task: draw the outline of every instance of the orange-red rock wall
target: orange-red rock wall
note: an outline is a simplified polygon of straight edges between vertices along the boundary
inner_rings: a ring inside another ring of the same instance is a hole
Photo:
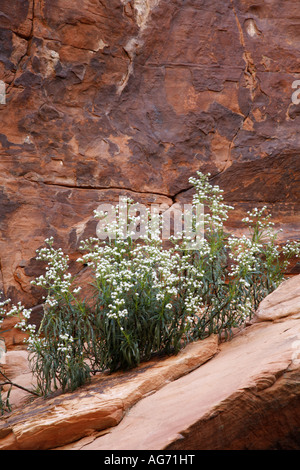
[[[41,269],[35,259],[35,250],[42,245],[45,238],[51,235],[74,258],[81,238],[96,234],[93,212],[101,202],[117,202],[120,194],[127,194],[144,203],[191,201],[189,178],[198,170],[212,173],[211,181],[225,189],[225,199],[237,208],[231,227],[238,230],[241,217],[249,208],[267,203],[286,238],[297,238],[299,233],[299,191],[300,105],[292,102],[293,84],[300,76],[300,26],[299,5],[293,0],[171,0],[2,0],[0,4],[0,80],[5,83],[6,99],[0,106],[0,258],[1,264],[0,283],[6,295],[31,304],[40,302],[40,295],[29,282]]]

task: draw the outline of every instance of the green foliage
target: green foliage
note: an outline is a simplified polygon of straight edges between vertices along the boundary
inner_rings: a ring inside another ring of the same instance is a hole
[[[60,387],[64,390],[72,390],[85,383],[98,371],[132,368],[156,353],[176,354],[186,343],[215,334],[230,336],[233,328],[241,325],[250,318],[261,300],[280,284],[289,259],[300,254],[300,242],[287,243],[282,249],[277,243],[277,236],[265,207],[260,210],[254,209],[244,221],[248,230],[247,236],[235,237],[227,233],[224,227],[229,211],[234,209],[224,203],[221,189],[210,184],[207,176],[199,172],[197,177],[190,180],[195,187],[194,206],[205,205],[204,223],[205,238],[198,240],[197,249],[189,249],[189,240],[187,236],[180,240],[173,239],[173,246],[166,248],[161,240],[159,223],[157,232],[147,232],[137,241],[131,232],[125,239],[117,217],[107,228],[109,234],[113,229],[117,237],[103,241],[93,237],[82,244],[83,256],[77,261],[88,266],[93,274],[94,298],[92,309],[90,299],[83,299],[79,288],[74,288],[68,264],[69,260],[60,248],[54,248],[54,239],[45,240],[47,246],[38,250],[38,258],[48,263],[44,274],[33,282],[46,290],[44,317],[38,330],[27,321],[31,313],[20,304],[9,311],[8,315],[20,315],[20,322],[18,326],[29,333],[28,346],[31,356],[32,369],[37,379],[39,389],[43,396]],[[128,223],[137,222],[138,215],[128,216]],[[148,212],[145,217],[153,222],[153,216]]]
[[[9,400],[9,398],[11,390],[12,387],[11,386],[6,394],[6,396],[3,400],[2,393],[3,389],[3,385],[1,383],[0,390],[0,415],[2,415],[6,413],[11,411],[11,406]],[[1,377],[1,372],[0,375]]]
[[[1,367],[1,361],[0,364],[0,415],[1,415],[11,410],[9,399],[11,388],[7,391],[5,399],[2,395],[3,391],[3,388],[6,383],[5,377],[3,374]],[[6,313],[6,307],[9,303],[11,299],[8,299],[5,301],[0,302],[0,328],[3,321],[4,320]],[[3,352],[2,345],[0,341],[0,360]],[[0,333],[0,339],[1,341],[1,331]],[[0,294],[2,294],[1,291]]]

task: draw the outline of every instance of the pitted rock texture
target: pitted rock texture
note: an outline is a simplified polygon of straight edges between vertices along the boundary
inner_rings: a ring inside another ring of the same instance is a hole
[[[41,293],[29,283],[40,271],[41,267],[35,260],[35,250],[41,246],[45,238],[52,235],[60,246],[74,259],[80,239],[95,234],[94,210],[103,202],[117,203],[121,193],[146,204],[190,201],[192,193],[188,179],[198,170],[211,173],[211,181],[225,189],[225,199],[238,209],[229,227],[238,231],[245,210],[267,204],[286,238],[297,238],[299,230],[299,134],[300,106],[292,103],[292,83],[299,78],[299,17],[297,3],[293,1],[205,0],[2,0],[0,7],[0,78],[6,85],[6,104],[1,104],[0,159],[0,264],[0,285],[6,296],[30,305],[41,303]]]

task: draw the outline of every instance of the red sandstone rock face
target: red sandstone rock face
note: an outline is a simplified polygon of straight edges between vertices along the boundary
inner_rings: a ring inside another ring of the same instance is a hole
[[[96,233],[93,212],[102,201],[117,202],[120,192],[144,203],[186,201],[192,199],[188,178],[198,170],[211,173],[211,180],[224,188],[226,200],[237,207],[237,215],[230,225],[236,230],[239,226],[239,218],[251,207],[268,203],[286,238],[297,238],[299,229],[299,137],[297,132],[300,118],[300,106],[292,103],[292,84],[299,76],[299,16],[297,2],[233,0],[216,1],[168,0],[2,0],[0,8],[0,79],[6,83],[6,104],[0,105],[1,120],[0,143],[0,247],[1,269],[0,282],[6,295],[31,305],[41,302],[40,294],[29,283],[39,273],[40,267],[34,259],[36,250],[47,236],[53,235],[59,244],[74,258],[80,239]]]

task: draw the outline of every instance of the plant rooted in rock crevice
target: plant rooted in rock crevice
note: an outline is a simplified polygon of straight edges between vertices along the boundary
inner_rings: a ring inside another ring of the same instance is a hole
[[[45,313],[39,329],[29,323],[30,312],[20,304],[11,308],[7,315],[20,315],[20,322],[18,326],[29,333],[28,346],[32,368],[41,394],[45,395],[58,388],[72,390],[85,383],[98,371],[132,368],[156,353],[175,354],[187,343],[215,334],[230,336],[233,328],[241,325],[250,318],[263,298],[280,284],[290,258],[300,255],[300,242],[290,242],[280,249],[277,243],[277,234],[265,208],[250,211],[244,221],[248,228],[248,236],[236,237],[226,233],[225,224],[231,207],[224,203],[221,188],[210,185],[208,176],[199,172],[198,177],[189,179],[196,189],[192,206],[205,205],[204,220],[204,237],[199,240],[195,249],[190,249],[190,240],[187,236],[179,240],[173,238],[171,247],[165,247],[160,236],[160,218],[157,231],[147,231],[137,241],[130,231],[125,238],[117,215],[107,228],[108,235],[114,231],[116,237],[102,241],[97,238],[88,239],[82,243],[83,256],[76,261],[88,266],[93,274],[94,299],[91,306],[90,299],[82,298],[80,287],[74,288],[73,280],[69,270],[69,259],[60,248],[54,248],[54,239],[46,239],[46,246],[38,250],[38,258],[48,263],[44,274],[33,282],[46,290]],[[131,215],[126,222],[137,224],[141,216]],[[154,219],[150,212],[146,212],[147,222]],[[194,229],[199,221],[193,217]],[[123,208],[116,205],[117,212]]]

